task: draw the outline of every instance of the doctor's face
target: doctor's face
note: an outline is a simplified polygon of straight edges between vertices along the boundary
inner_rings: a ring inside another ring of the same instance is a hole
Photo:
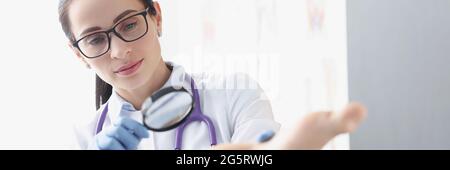
[[[106,82],[119,89],[134,89],[143,86],[151,80],[158,65],[162,63],[161,51],[157,33],[161,28],[161,22],[159,6],[156,2],[155,5],[157,15],[154,16],[149,13],[145,13],[146,6],[142,0],[73,0],[68,8],[68,13],[71,30],[77,42],[76,46],[71,46],[79,59],[90,67]],[[104,32],[110,30],[114,30],[110,32]]]

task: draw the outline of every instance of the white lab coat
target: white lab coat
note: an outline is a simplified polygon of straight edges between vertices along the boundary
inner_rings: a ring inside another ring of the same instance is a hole
[[[203,113],[211,119],[216,129],[217,140],[218,144],[223,143],[255,143],[260,134],[269,130],[278,131],[280,127],[279,123],[274,121],[270,102],[258,84],[247,76],[242,74],[233,74],[235,75],[220,77],[208,77],[200,75],[193,75],[194,80],[199,92],[201,106]],[[209,128],[203,123],[195,122],[188,125],[184,132],[182,149],[210,149]],[[124,100],[114,92],[108,101],[109,103],[107,118],[102,129],[108,128],[119,116],[128,116],[137,121],[142,123],[142,116],[140,112],[129,112],[123,110],[134,110],[133,106]],[[80,149],[96,149],[93,146],[96,127],[101,113],[106,105],[103,105],[93,116],[75,126],[75,133],[79,143]],[[150,137],[142,140],[137,149],[147,149],[151,150],[155,149],[172,150],[175,146],[175,133],[176,129],[164,132],[157,132],[149,131]],[[169,79],[163,87],[178,85],[182,84],[190,93],[192,91],[189,83],[190,75],[186,74],[182,67],[169,62],[167,64],[173,66],[173,69]]]

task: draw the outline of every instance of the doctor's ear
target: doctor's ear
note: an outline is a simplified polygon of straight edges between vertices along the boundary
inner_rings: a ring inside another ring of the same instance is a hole
[[[162,36],[162,14],[160,6],[158,2],[153,2],[153,5],[156,13],[155,15],[151,15],[152,20],[154,21],[157,27],[156,30],[157,28],[157,36],[160,37]]]
[[[74,47],[69,41],[68,45],[74,53],[79,61],[84,65],[87,67],[85,68],[91,69],[91,67],[86,61],[84,57],[76,47]]]

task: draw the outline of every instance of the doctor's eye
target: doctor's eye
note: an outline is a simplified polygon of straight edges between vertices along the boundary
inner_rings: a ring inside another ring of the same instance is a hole
[[[119,27],[120,28],[120,32],[127,32],[135,30],[138,25],[138,21],[135,19],[131,18],[131,19],[126,20],[122,23],[121,24]]]
[[[84,40],[91,46],[97,46],[105,44],[107,42],[107,38],[105,34],[95,34],[93,35],[88,37]]]

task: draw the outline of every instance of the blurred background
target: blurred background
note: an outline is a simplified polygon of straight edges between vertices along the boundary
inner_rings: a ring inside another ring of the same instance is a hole
[[[350,136],[350,143],[351,149],[450,149],[450,122],[450,71],[450,56],[450,0],[347,0],[348,46],[348,59],[349,99],[364,102],[369,110],[369,117],[355,133]]]
[[[346,4],[346,0],[195,0],[191,1],[175,0],[160,0],[163,11],[164,24],[162,42],[163,56],[166,60],[175,62],[185,66],[188,72],[208,77],[228,75],[238,72],[245,73],[257,80],[265,91],[272,103],[275,119],[282,124],[283,128],[288,128],[302,116],[313,111],[339,109],[348,101],[347,97]],[[348,149],[348,136],[343,135],[329,144],[327,148],[332,149]]]

